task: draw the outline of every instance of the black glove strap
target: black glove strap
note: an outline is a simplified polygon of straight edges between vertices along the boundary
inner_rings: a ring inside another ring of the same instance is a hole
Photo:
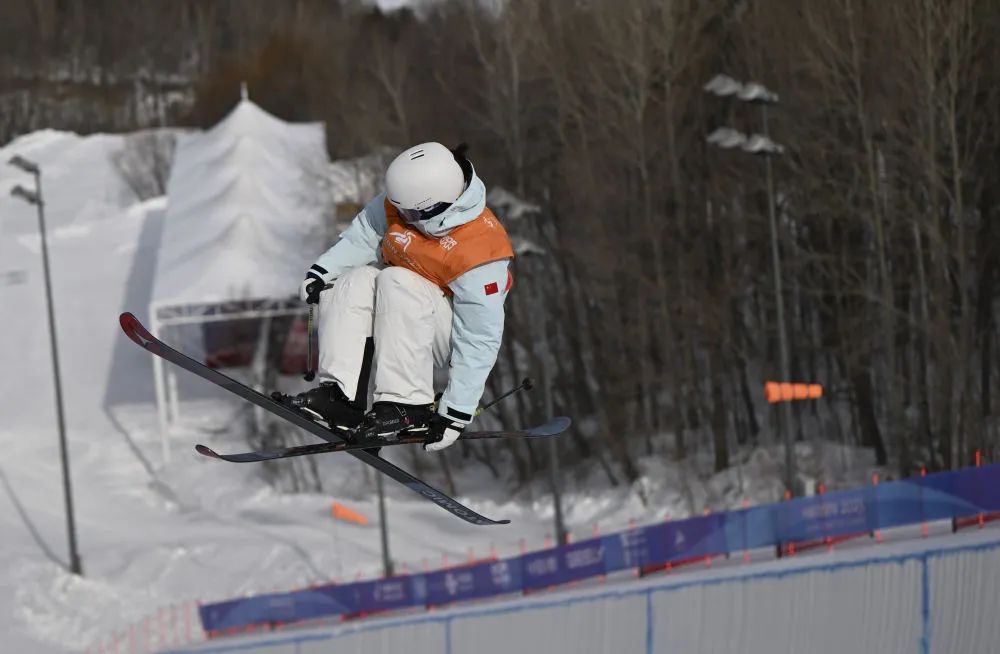
[[[318,304],[320,293],[324,290],[325,286],[324,280],[316,274],[310,271],[305,278],[314,280],[307,284],[306,289],[307,296],[306,301],[307,304]]]
[[[449,406],[444,413],[449,417],[466,423],[471,422],[473,416],[467,413],[462,412],[455,409]]]

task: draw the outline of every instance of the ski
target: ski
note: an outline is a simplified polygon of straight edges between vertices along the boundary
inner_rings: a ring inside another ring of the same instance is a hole
[[[120,315],[120,326],[127,336],[140,347],[208,381],[213,383],[332,444],[345,442],[337,435],[306,417],[239,382],[187,356],[165,344],[150,333],[133,314],[126,312]],[[378,456],[362,450],[348,450],[349,454],[387,475],[456,516],[474,525],[508,524],[510,520],[493,520],[481,515],[407,472]]]
[[[345,442],[330,442],[291,447],[272,451],[257,451],[229,454],[221,454],[202,444],[196,445],[196,452],[209,457],[237,463],[256,462],[292,457],[334,452],[341,452],[371,448],[371,444],[352,444]],[[557,417],[542,425],[528,429],[512,431],[476,431],[463,433],[458,440],[462,441],[508,438],[544,438],[557,436],[565,431],[570,425],[569,417]],[[381,443],[373,447],[383,447],[408,444],[425,444],[424,436],[417,434],[409,435],[401,434],[397,440],[389,443]]]

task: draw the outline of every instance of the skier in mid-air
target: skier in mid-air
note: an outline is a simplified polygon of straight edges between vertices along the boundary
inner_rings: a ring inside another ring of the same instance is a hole
[[[370,201],[333,246],[312,265],[300,287],[301,300],[318,306],[318,386],[286,401],[323,421],[355,442],[388,443],[400,432],[426,432],[426,450],[441,450],[454,442],[473,419],[500,346],[504,324],[504,302],[513,282],[508,268],[513,252],[507,233],[485,203],[486,188],[465,155],[462,145],[453,151],[433,141],[406,149],[387,167],[384,191]],[[434,370],[448,368],[448,383],[434,408]],[[365,413],[372,355],[375,370],[373,407]]]

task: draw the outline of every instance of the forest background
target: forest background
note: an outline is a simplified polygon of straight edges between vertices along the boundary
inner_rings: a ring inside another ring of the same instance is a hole
[[[541,371],[553,388],[551,403],[580,422],[562,452],[565,461],[598,461],[611,480],[637,478],[636,457],[656,452],[675,459],[706,452],[720,471],[741,448],[783,441],[778,410],[763,401],[763,381],[781,378],[764,159],[713,147],[705,137],[723,124],[749,133],[763,130],[758,107],[705,94],[703,85],[718,73],[762,83],[781,97],[768,111],[770,136],[785,148],[772,162],[791,378],[825,385],[824,401],[794,404],[792,426],[796,440],[828,440],[871,448],[877,461],[902,475],[966,465],[976,448],[993,457],[1000,452],[998,321],[1000,307],[1000,4],[992,0],[754,0],[507,0],[501,3],[437,2],[386,14],[358,2],[242,0],[0,0],[0,144],[30,130],[51,127],[87,133],[173,125],[209,127],[231,109],[245,80],[256,103],[284,120],[326,122],[330,156],[337,160],[429,140],[467,144],[481,177],[540,207],[536,215],[516,228],[545,251],[517,259],[502,358],[489,383],[493,394]],[[491,467],[500,447],[522,483],[546,468],[546,448],[514,442],[456,450],[450,457],[474,456]],[[501,418],[509,425],[538,419],[545,411],[543,393],[505,404]]]

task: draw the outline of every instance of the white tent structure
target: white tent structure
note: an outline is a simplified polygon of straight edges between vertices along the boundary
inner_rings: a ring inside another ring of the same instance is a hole
[[[167,207],[150,308],[152,332],[167,341],[171,326],[247,318],[269,318],[303,312],[296,293],[303,273],[318,251],[324,211],[312,181],[329,171],[323,123],[289,124],[267,113],[243,95],[242,101],[218,124],[209,130],[180,136],[167,189]],[[166,427],[178,414],[178,393],[175,372],[154,356],[156,397],[165,454],[167,458]]]

